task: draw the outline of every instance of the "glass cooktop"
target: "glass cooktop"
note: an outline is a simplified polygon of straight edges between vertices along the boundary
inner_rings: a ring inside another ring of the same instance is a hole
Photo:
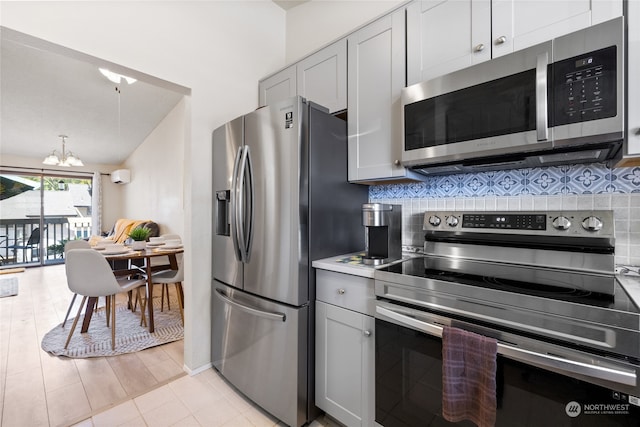
[[[614,284],[615,290],[614,295],[608,295],[580,289],[544,285],[514,280],[476,275],[472,273],[457,271],[448,271],[431,268],[430,257],[417,257],[379,269],[379,271],[442,281],[480,287],[488,289],[515,293],[591,306],[636,313],[640,311],[617,281],[615,276],[611,276],[611,280]]]

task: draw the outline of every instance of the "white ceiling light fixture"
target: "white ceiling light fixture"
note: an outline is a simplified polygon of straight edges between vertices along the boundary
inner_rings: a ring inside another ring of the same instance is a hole
[[[46,165],[51,165],[67,167],[74,166],[84,166],[83,162],[77,157],[73,155],[72,151],[67,152],[65,146],[67,135],[58,135],[62,140],[62,149],[61,158],[57,155],[55,150],[48,156],[44,159],[42,163]]]
[[[120,84],[122,80],[126,80],[127,84],[132,84],[136,82],[137,80],[131,77],[130,77],[113,72],[105,68],[99,68],[99,70],[107,79],[116,84]]]

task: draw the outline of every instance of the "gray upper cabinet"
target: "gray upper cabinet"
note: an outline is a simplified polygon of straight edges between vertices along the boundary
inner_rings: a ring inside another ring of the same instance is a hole
[[[400,9],[373,22],[348,36],[348,179],[352,182],[371,182],[380,180],[404,178],[410,173],[400,164],[402,128],[400,120],[400,102],[401,90],[405,85],[405,10]]]
[[[540,43],[559,36],[573,32],[610,19],[622,15],[622,0],[559,0],[550,1],[528,0],[493,0],[491,25],[492,31],[492,56],[496,57]]]
[[[444,1],[425,0],[412,3],[407,7],[407,75],[408,85],[433,78],[484,61],[501,56],[622,15],[622,0],[558,0],[550,1],[528,0],[448,0]]]
[[[295,65],[293,65],[271,76],[264,79],[259,82],[259,106],[266,106],[291,97],[296,96],[296,69]]]
[[[621,166],[636,166],[640,163],[640,81],[636,78],[630,78],[640,75],[640,2],[636,1],[629,1],[627,5],[627,21],[628,25],[627,56],[627,67],[629,77],[627,81],[627,135],[623,162],[621,162]]]
[[[342,39],[307,57],[296,64],[297,72],[297,94],[328,108],[331,113],[338,112],[347,109],[347,39]]]
[[[407,6],[407,84],[411,85],[423,81],[491,59],[491,0],[449,0],[447,1],[417,1]]]
[[[283,100],[296,95],[300,95],[316,103],[328,108],[330,113],[334,113],[345,110],[347,106],[347,50],[346,39],[341,39],[277,73],[264,79],[259,82],[259,106],[265,106]]]

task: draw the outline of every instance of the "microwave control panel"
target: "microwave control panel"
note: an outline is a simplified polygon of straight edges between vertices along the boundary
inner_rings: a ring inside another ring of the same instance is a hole
[[[554,111],[553,126],[563,125],[616,116],[617,94],[616,45],[553,63],[552,68],[552,84],[553,92],[549,99],[555,106],[549,111]]]

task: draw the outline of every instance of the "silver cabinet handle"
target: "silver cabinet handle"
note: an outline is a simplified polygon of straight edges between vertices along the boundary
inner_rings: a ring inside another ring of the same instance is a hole
[[[346,290],[341,288],[337,290],[337,293],[341,295],[345,294],[346,291],[344,291]]]
[[[495,40],[495,44],[500,45],[498,44],[503,44],[507,41],[507,37],[505,36],[500,36]]]
[[[286,316],[284,313],[264,311],[235,301],[229,297],[220,289],[216,288],[215,290],[219,298],[223,300],[226,303],[254,315],[272,320],[286,321]]]
[[[394,162],[395,167],[396,166],[400,166],[401,165],[401,161],[396,159]]]
[[[473,48],[474,52],[480,52],[484,50],[485,46],[484,44],[480,43]]]
[[[363,333],[365,337],[370,337],[372,335],[371,332],[372,331],[367,330],[366,329]]]

